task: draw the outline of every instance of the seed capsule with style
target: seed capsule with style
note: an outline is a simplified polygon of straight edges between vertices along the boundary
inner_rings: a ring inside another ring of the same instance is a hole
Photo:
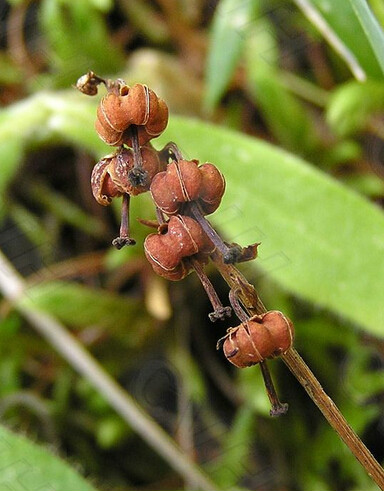
[[[158,234],[151,234],[146,237],[144,244],[144,250],[148,260],[157,274],[170,280],[177,281],[183,279],[192,270],[192,266],[188,262],[188,257],[195,256],[200,262],[205,262],[208,256],[214,249],[213,244],[207,237],[198,223],[190,217],[178,215],[171,217],[168,223],[160,226]]]
[[[140,147],[145,144],[162,133],[166,127],[168,122],[168,108],[165,102],[160,98],[150,89],[146,85],[140,84],[136,84],[131,87],[127,86],[122,80],[118,80],[108,87],[108,92],[102,99],[98,107],[95,125],[96,130],[100,138],[109,145],[116,146],[126,145],[132,148],[132,140],[131,125],[137,126],[139,143]]]
[[[157,207],[161,209],[165,214],[170,215],[181,213],[184,204],[190,202],[197,201],[205,215],[212,213],[218,208],[225,190],[225,181],[223,176],[219,170],[213,164],[207,163],[200,165],[197,160],[179,160],[170,163],[165,171],[158,174],[153,180],[150,189],[152,197]]]
[[[231,363],[240,368],[243,368],[257,364],[269,358],[274,358],[284,353],[292,346],[294,335],[294,330],[292,322],[279,311],[270,311],[264,314],[253,316],[247,321],[234,328],[229,329],[228,333],[223,339],[219,341],[218,346],[222,345],[225,356]]]
[[[134,168],[134,158],[132,150],[124,148],[119,150],[117,153],[107,156],[100,160],[94,167],[91,177],[91,185],[93,194],[98,203],[105,206],[110,204],[112,198],[119,196],[125,193],[134,196],[145,192],[149,190],[149,184],[155,175],[159,172],[163,170],[164,166],[159,159],[158,154],[151,146],[142,146],[141,151],[143,165],[143,169],[148,173],[148,183],[141,186],[132,186],[128,176],[129,171]]]

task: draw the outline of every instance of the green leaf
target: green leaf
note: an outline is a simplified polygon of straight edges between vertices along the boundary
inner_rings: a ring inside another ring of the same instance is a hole
[[[204,104],[208,111],[212,111],[217,104],[227,88],[230,82],[242,52],[246,36],[246,32],[255,15],[259,1],[257,0],[221,0],[215,12],[212,28],[212,32],[206,70],[207,88]]]
[[[328,102],[326,115],[327,121],[335,133],[341,136],[345,136],[350,135],[365,128],[371,116],[381,112],[384,108],[384,83],[371,80],[364,83],[352,81],[338,87],[334,92]]]
[[[6,207],[6,190],[18,171],[26,150],[33,146],[35,148],[47,141],[51,143],[62,142],[70,143],[80,146],[97,158],[110,152],[110,148],[97,137],[93,127],[96,113],[97,100],[86,97],[72,89],[72,90],[54,93],[50,92],[41,92],[8,107],[0,111],[0,159],[1,163],[0,184],[0,219]]]
[[[367,4],[367,0],[349,0],[365,33],[370,44],[381,67],[383,74],[384,72],[384,33],[380,25]]]
[[[43,489],[53,489],[56,491],[66,491],[70,490],[83,491],[95,491],[97,490],[67,464],[49,451],[33,443],[23,436],[17,435],[0,426],[0,454],[1,462],[0,489],[9,489],[13,491],[21,491]]]
[[[370,77],[382,79],[383,74],[370,43],[355,13],[349,0],[339,0],[335,1],[327,0],[293,0],[300,7],[309,19],[323,34],[326,32],[326,38],[335,48],[335,44],[330,41],[332,36],[336,36],[343,51],[337,50],[339,54],[345,60],[356,76],[361,81],[365,79],[364,75]],[[325,27],[321,28],[321,19],[325,23]]]
[[[255,263],[287,290],[313,303],[327,308],[379,336],[383,336],[382,324],[384,316],[384,215],[377,207],[331,178],[317,170],[301,159],[259,140],[199,121],[173,118],[167,130],[156,145],[161,145],[170,140],[178,142],[186,157],[210,161],[218,165],[226,177],[227,189],[220,209],[212,219],[229,240],[246,244],[261,241],[260,256]]]

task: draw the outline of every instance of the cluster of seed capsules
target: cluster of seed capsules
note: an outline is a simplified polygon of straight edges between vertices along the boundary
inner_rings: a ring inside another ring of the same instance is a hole
[[[227,265],[250,260],[256,257],[258,243],[243,247],[234,243],[229,244],[223,241],[205,217],[219,208],[225,189],[225,179],[217,167],[210,163],[201,164],[196,160],[185,160],[175,143],[170,143],[158,152],[149,142],[164,131],[168,122],[168,109],[166,103],[144,84],[138,84],[128,87],[123,80],[106,80],[90,72],[77,81],[76,87],[86,95],[96,95],[100,84],[105,85],[106,93],[98,105],[95,128],[100,138],[107,144],[116,148],[114,152],[101,159],[94,167],[91,178],[92,191],[97,202],[104,206],[109,205],[114,198],[122,197],[122,209],[120,234],[112,243],[118,248],[136,243],[130,235],[129,218],[129,207],[130,197],[149,191],[155,206],[157,221],[143,223],[157,228],[157,232],[147,236],[144,242],[145,254],[154,271],[161,276],[173,281],[181,280],[192,271],[196,272],[202,283],[215,310],[209,316],[212,321],[231,316],[232,308],[224,307],[203,270],[215,250],[219,252],[221,261]],[[264,362],[268,358],[273,358],[287,351],[293,342],[293,324],[279,311],[270,311],[265,314],[245,317],[240,312],[233,293],[230,297],[232,307],[242,323],[236,327],[231,328],[218,344],[230,362],[241,368]]]

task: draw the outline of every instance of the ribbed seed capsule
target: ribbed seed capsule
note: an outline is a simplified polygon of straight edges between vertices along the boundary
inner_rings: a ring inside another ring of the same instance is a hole
[[[163,170],[163,166],[158,157],[158,153],[150,146],[143,146],[141,150],[143,165],[143,169],[148,173],[148,184],[141,186],[133,186],[129,180],[128,175],[129,171],[134,168],[134,159],[132,150],[124,148],[115,154],[106,156],[96,164],[92,172],[91,179],[91,185],[93,194],[96,200],[101,204],[105,206],[110,204],[112,198],[126,193],[132,196],[140,194],[149,190],[149,184],[155,175],[159,172]]]
[[[213,252],[214,246],[206,236],[198,223],[190,217],[177,215],[172,217],[166,225],[161,227],[158,234],[151,234],[145,239],[144,246],[144,250],[147,258],[156,273],[166,278],[174,281],[183,279],[193,268],[184,260],[189,257],[198,255],[199,259],[204,260],[204,257]]]
[[[93,195],[97,202],[105,207],[111,203],[113,197],[120,196],[122,193],[119,189],[113,182],[110,176],[109,172],[111,161],[116,157],[111,155],[105,157],[98,162],[94,167],[92,171],[91,178],[91,187]]]
[[[257,364],[269,358],[274,358],[284,353],[292,346],[294,335],[294,329],[291,321],[279,311],[270,311],[264,314],[253,316],[247,321],[234,328],[231,328],[228,333],[219,343],[222,343],[224,353],[226,357],[231,363],[240,368],[243,368]]]
[[[138,127],[138,137],[140,146],[145,144],[153,138],[158,136],[163,132],[167,125],[168,119],[168,108],[164,101],[157,96],[153,91],[143,84],[137,84],[132,87],[127,86],[123,81],[119,80],[111,86],[108,93],[100,102],[97,112],[97,119],[95,125],[96,130],[102,140],[109,145],[114,146],[120,146],[124,144],[132,147],[132,135],[130,129],[133,124]]]
[[[225,190],[225,181],[223,176],[217,168],[212,164],[206,163],[199,166],[197,160],[178,160],[170,163],[165,171],[158,174],[153,180],[150,188],[153,199],[157,207],[161,209],[166,215],[173,215],[182,212],[183,204],[194,201],[198,202],[204,214],[209,214],[216,210],[220,203]]]

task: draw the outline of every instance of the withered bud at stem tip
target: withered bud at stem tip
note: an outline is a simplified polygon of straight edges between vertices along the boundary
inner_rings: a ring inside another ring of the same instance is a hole
[[[106,81],[96,75],[90,70],[88,73],[80,77],[77,81],[75,87],[81,92],[87,95],[93,96],[97,94],[98,90],[98,84],[102,83],[106,84]]]

